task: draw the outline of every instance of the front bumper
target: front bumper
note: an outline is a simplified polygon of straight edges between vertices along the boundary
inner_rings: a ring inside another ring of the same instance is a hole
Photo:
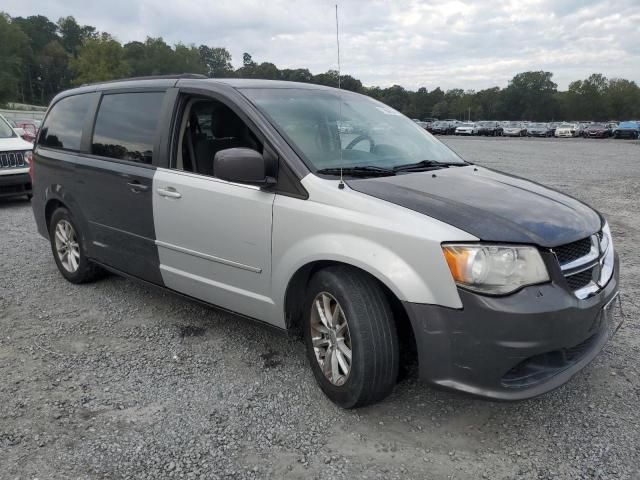
[[[32,191],[31,184],[31,180],[28,173],[17,173],[15,174],[6,174],[0,175],[0,198],[30,195]]]
[[[502,297],[483,296],[459,289],[463,309],[459,310],[433,305],[408,303],[404,304],[412,324],[418,350],[420,378],[434,385],[498,400],[520,400],[543,394],[565,383],[597,355],[608,339],[608,328],[603,319],[603,307],[618,294],[619,262],[616,254],[614,274],[606,287],[590,298],[580,300],[562,286],[554,282],[525,288],[514,294]],[[537,373],[532,376],[526,376],[530,369]],[[517,380],[526,377],[525,381]]]
[[[637,135],[637,131],[629,129],[630,130],[618,130],[614,131],[614,136],[617,138],[633,138]]]

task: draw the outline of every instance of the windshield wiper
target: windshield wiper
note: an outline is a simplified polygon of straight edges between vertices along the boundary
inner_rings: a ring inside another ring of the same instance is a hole
[[[395,170],[376,166],[354,166],[352,167],[345,167],[341,168],[337,167],[319,169],[316,173],[330,175],[334,175],[338,176],[342,175],[351,176],[384,176],[395,175]]]
[[[465,166],[469,163],[455,162],[443,162],[432,160],[424,160],[419,162],[408,164],[400,165],[393,168],[393,172],[414,171],[419,171],[451,167],[452,166]]]

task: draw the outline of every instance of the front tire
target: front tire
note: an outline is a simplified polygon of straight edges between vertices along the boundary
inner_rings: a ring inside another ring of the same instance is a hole
[[[65,208],[58,208],[52,215],[49,228],[50,243],[55,262],[62,276],[71,283],[79,284],[91,281],[98,277],[102,271],[99,267],[88,260],[84,246],[85,239],[70,211]]]
[[[376,403],[390,394],[398,378],[399,364],[399,349],[397,332],[391,308],[382,288],[377,281],[365,273],[349,267],[337,266],[321,270],[312,277],[307,290],[303,330],[308,357],[316,380],[327,397],[342,408],[354,408]]]

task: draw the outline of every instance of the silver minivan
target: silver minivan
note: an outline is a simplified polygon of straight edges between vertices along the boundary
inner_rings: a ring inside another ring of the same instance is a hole
[[[517,400],[544,393],[562,384],[594,358],[608,339],[613,319],[612,305],[618,294],[618,263],[607,222],[599,213],[579,201],[538,184],[468,163],[401,113],[364,95],[310,84],[258,80],[212,79],[186,75],[107,82],[63,92],[52,101],[37,140],[32,160],[33,209],[39,232],[50,241],[54,259],[63,277],[75,284],[91,280],[108,270],[303,335],[314,376],[324,393],[341,407],[352,408],[380,401],[391,392],[410,353],[416,353],[420,378],[436,386],[502,400]]]

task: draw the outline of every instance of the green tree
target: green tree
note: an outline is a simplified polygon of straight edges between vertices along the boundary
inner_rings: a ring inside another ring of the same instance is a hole
[[[557,109],[555,94],[557,91],[557,85],[552,80],[552,72],[536,71],[518,73],[509,83],[508,87],[504,90],[504,102],[510,119],[523,119],[541,121],[546,120],[553,117],[554,113]]]
[[[216,78],[230,77],[234,74],[231,55],[226,48],[214,47],[214,48],[204,45],[200,45],[199,49],[200,60],[206,69],[206,73],[209,77]]]
[[[186,46],[182,44],[177,44],[174,48],[173,52],[172,71],[168,73],[174,73],[178,74],[183,73],[189,73],[206,74],[208,70],[201,60],[199,49],[192,45],[190,46]]]
[[[79,25],[73,16],[68,16],[59,18],[57,26],[60,36],[60,43],[69,54],[77,57],[78,50],[86,40],[93,38],[97,38],[98,35],[94,26],[83,26]]]
[[[120,43],[115,40],[107,34],[102,34],[100,37],[87,40],[79,50],[77,59],[72,59],[70,64],[74,77],[73,83],[76,85],[109,80],[127,77],[130,73],[130,67],[125,59],[124,50]]]
[[[8,15],[0,13],[0,103],[12,100],[20,100],[25,101],[25,97],[21,82],[25,59],[31,58],[31,51],[29,37],[16,25],[11,21]]]
[[[624,79],[610,79],[606,94],[606,100],[610,117],[618,120],[622,120],[636,118],[640,118],[640,88],[635,82]]]

